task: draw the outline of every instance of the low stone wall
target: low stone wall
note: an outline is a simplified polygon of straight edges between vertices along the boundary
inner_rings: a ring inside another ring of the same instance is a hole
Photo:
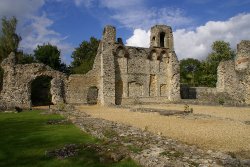
[[[156,104],[157,103],[168,103],[171,101],[167,98],[169,97],[139,97],[137,98],[133,97],[131,98],[122,98],[121,103],[122,105],[133,104],[143,104],[148,103],[146,104],[152,103]]]
[[[87,75],[70,75],[66,82],[65,91],[66,102],[68,103],[77,104],[86,104],[88,103],[88,99],[93,97],[95,96],[90,93],[92,92],[91,89],[95,87],[97,88],[97,92],[100,88],[99,87],[98,78],[95,76],[85,74]]]
[[[224,92],[219,92],[218,93],[217,88],[205,87],[192,87],[182,86],[181,88],[181,92],[182,102],[187,102],[187,98],[189,103],[203,104],[220,105],[225,105],[223,104],[230,105],[240,105],[240,103],[236,100],[231,97],[228,93]]]

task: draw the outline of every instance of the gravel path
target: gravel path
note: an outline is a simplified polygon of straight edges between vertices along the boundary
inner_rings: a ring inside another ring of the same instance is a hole
[[[226,107],[196,106],[192,106],[194,109],[194,113],[187,116],[163,116],[156,113],[150,113],[132,112],[127,108],[111,108],[96,106],[80,106],[78,108],[95,118],[100,118],[121,123],[139,128],[143,130],[145,129],[156,134],[162,134],[162,135],[188,144],[195,145],[205,150],[215,150],[225,152],[232,152],[239,156],[243,156],[243,158],[250,158],[250,125],[244,122],[250,120],[250,108],[230,108]],[[165,108],[172,110],[184,110],[184,105],[169,105],[143,106],[144,107],[156,108],[160,109]]]
[[[118,148],[115,152],[112,153],[112,157],[119,157],[125,153],[129,155],[132,159],[136,161],[143,166],[148,167],[217,167],[221,166],[234,167],[246,167],[250,165],[250,160],[241,160],[236,158],[232,155],[226,154],[219,151],[209,150],[203,150],[194,145],[189,145],[167,137],[165,137],[159,134],[157,135],[147,130],[149,129],[142,130],[133,126],[130,126],[120,123],[90,116],[82,111],[83,110],[91,109],[88,113],[92,112],[92,116],[96,112],[92,109],[96,107],[80,107],[81,111],[76,109],[66,109],[67,112],[59,112],[69,118],[75,125],[79,127],[84,131],[94,136],[103,140],[109,147],[108,151]],[[139,114],[136,112],[124,113],[126,114],[133,114]],[[103,114],[99,114],[99,118],[100,116]],[[134,118],[136,120],[138,119]]]

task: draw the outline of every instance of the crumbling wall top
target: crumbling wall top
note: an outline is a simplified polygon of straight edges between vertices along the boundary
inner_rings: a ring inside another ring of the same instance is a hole
[[[7,66],[14,66],[16,63],[16,57],[14,52],[11,52],[7,58],[6,58],[2,61],[1,65],[3,68]]]
[[[238,71],[244,72],[249,69],[250,69],[249,62],[250,64],[250,41],[244,40],[242,40],[237,46],[237,53],[235,61],[235,69]]]
[[[103,42],[111,43],[115,43],[116,41],[116,28],[114,26],[108,25],[106,26],[105,27],[103,31],[103,39],[102,37]]]

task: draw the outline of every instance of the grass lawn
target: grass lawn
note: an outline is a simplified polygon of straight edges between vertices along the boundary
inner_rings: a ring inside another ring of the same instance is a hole
[[[47,120],[62,119],[64,118],[59,115],[46,115],[42,114],[41,115],[42,111],[28,111],[30,112],[12,113],[0,113],[0,166],[7,167],[17,166],[19,167],[23,166],[28,167],[75,167],[81,166],[92,167],[104,167],[108,166],[117,167],[133,167],[137,166],[135,163],[129,160],[117,163],[107,164],[103,164],[99,162],[99,158],[97,153],[93,151],[82,150],[77,156],[64,159],[53,158],[46,156],[45,151],[56,149],[62,147],[66,144],[76,144],[97,143],[101,143],[96,139],[83,132],[72,124],[52,125],[47,124]]]

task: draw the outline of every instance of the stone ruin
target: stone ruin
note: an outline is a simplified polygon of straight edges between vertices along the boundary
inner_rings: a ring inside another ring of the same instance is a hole
[[[97,103],[104,105],[114,104],[118,105],[123,104],[128,104],[144,102],[163,102],[179,100],[180,98],[179,85],[179,63],[173,47],[173,37],[171,27],[163,25],[158,25],[151,28],[151,44],[150,48],[143,48],[127,46],[124,45],[121,38],[116,39],[116,31],[115,27],[107,26],[104,29],[102,39],[100,43],[92,70],[85,75],[70,75],[66,82],[66,93],[65,95],[67,103],[89,103],[93,97],[92,92],[98,92],[98,96],[94,95],[97,99]]]
[[[196,102],[206,104],[217,104],[222,103],[230,105],[250,105],[250,41],[244,40],[237,45],[237,51],[236,55],[235,60],[221,61],[217,69],[217,83],[216,88],[200,87],[192,87],[187,90],[182,91],[182,95],[187,99],[196,99]]]
[[[51,83],[51,90],[50,90],[52,97],[52,103],[56,104],[60,102],[64,102],[64,81],[66,77],[63,73],[56,71],[51,68],[50,67],[40,63],[25,64],[25,65],[20,64],[16,64],[16,58],[14,53],[11,53],[8,58],[4,59],[1,65],[4,71],[3,86],[1,93],[0,101],[0,108],[3,107],[2,105],[7,108],[19,107],[20,108],[29,108],[32,106],[31,101],[31,85],[32,81],[41,76],[48,76],[52,78]]]
[[[121,38],[116,39],[116,29],[112,26],[105,26],[103,34],[92,69],[85,75],[76,74],[68,76],[45,65],[40,63],[35,63],[22,65],[15,62],[15,56],[13,52],[3,61],[1,65],[4,70],[3,88],[1,92],[0,101],[0,107],[11,108],[15,107],[28,108],[32,108],[31,95],[31,84],[37,77],[44,76],[52,77],[51,86],[52,104],[64,103],[77,104],[90,104],[113,105],[144,103],[163,103],[181,101],[179,76],[179,62],[174,50],[172,29],[168,26],[162,25],[156,25],[151,28],[150,47],[146,48],[126,46],[123,43]],[[197,101],[212,101],[216,96],[221,97],[221,95],[242,104],[250,104],[250,41],[242,41],[238,46],[237,56],[235,61],[231,61],[221,62],[218,68],[218,79],[217,88],[192,88],[195,92]]]
[[[232,60],[221,62],[217,70],[218,75],[217,88],[217,92],[224,92],[228,94],[234,101],[240,104],[250,104],[250,41],[242,40],[237,46],[237,54],[235,60]]]
[[[103,32],[103,36],[99,46],[92,70],[83,76],[78,74],[67,76],[60,72],[54,70],[43,64],[35,63],[23,65],[15,63],[15,54],[12,53],[3,61],[1,65],[4,70],[4,81],[0,99],[2,104],[11,107],[29,108],[32,106],[31,101],[31,84],[38,76],[48,76],[52,78],[51,87],[52,103],[56,104],[61,103],[65,103],[82,104],[86,103],[91,104],[112,105],[129,104],[150,102],[157,103],[162,103],[170,101],[176,101],[180,99],[179,78],[179,63],[176,55],[174,51],[173,40],[173,36],[171,27],[163,25],[157,25],[151,28],[150,47],[148,48],[133,47],[124,45],[121,38],[116,39],[116,28],[111,26],[106,26]]]

